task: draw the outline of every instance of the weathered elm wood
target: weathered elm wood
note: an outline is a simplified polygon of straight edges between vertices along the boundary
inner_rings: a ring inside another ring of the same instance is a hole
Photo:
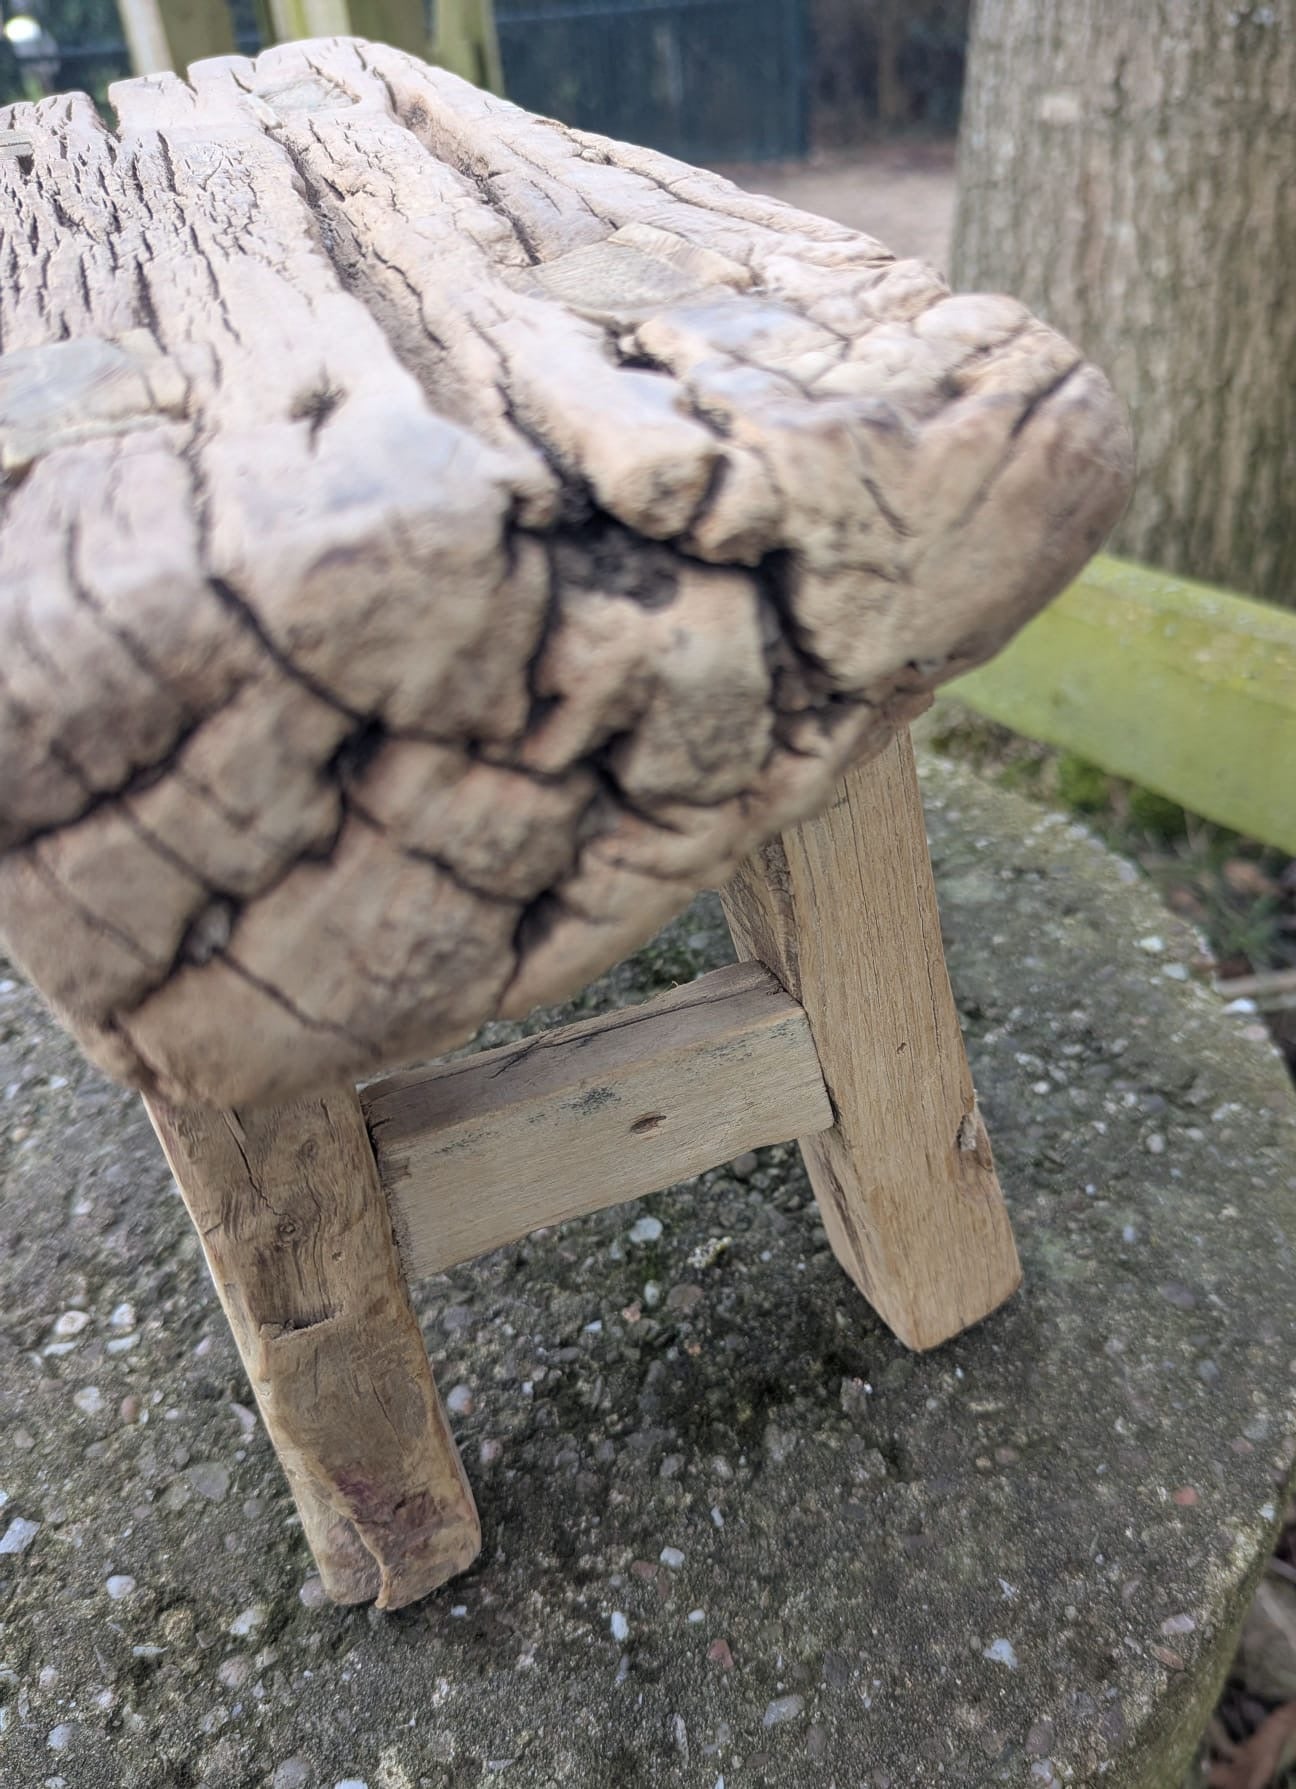
[[[358,1100],[349,1088],[272,1107],[220,1112],[145,1102],[192,1217],[265,1423],[293,1491],[326,1591],[340,1603],[369,1600],[393,1609],[420,1597],[469,1564],[481,1546],[477,1513],[432,1378],[420,1329],[412,1313]]]
[[[361,1094],[381,1179],[390,1200],[403,1262],[410,1277],[438,1272],[552,1224],[656,1191],[751,1149],[826,1128],[833,1119],[805,1013],[765,968],[748,964],[718,970],[647,1003],[431,1069],[388,1077]]]
[[[1129,442],[1110,389],[1074,350],[1007,298],[951,298],[937,275],[865,238],[659,156],[538,120],[392,49],[330,40],[119,86],[116,136],[76,97],[0,112],[33,154],[0,158],[0,454],[0,933],[93,1058],[123,1080],[175,1102],[232,1107],[341,1083],[458,1045],[491,1015],[516,1015],[585,984],[767,837],[822,805],[849,764],[879,749],[940,680],[985,658],[1080,567],[1119,509],[1129,482]]]
[[[912,1348],[930,1348],[989,1313],[1013,1292],[1021,1278],[1015,1244],[974,1091],[943,957],[938,913],[911,746],[904,732],[882,754],[849,774],[837,801],[822,814],[768,843],[742,867],[722,895],[737,950],[768,965],[806,1010],[835,1115],[833,1127],[800,1141],[820,1211],[839,1260],[895,1333]]]

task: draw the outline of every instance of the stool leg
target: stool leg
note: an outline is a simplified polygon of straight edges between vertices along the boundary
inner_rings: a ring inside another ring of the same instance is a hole
[[[769,844],[745,863],[722,895],[738,954],[762,960],[806,1010],[837,1121],[831,1129],[800,1142],[831,1244],[844,1267],[895,1333],[912,1349],[932,1348],[995,1309],[1020,1283],[1020,1267],[985,1128],[980,1119],[946,970],[911,743],[906,729],[881,755],[848,775],[834,807]]]
[[[375,1601],[390,1609],[415,1600],[469,1565],[481,1546],[477,1514],[432,1376],[393,1241],[390,1218],[355,1091],[349,1087],[271,1107],[226,1112],[145,1102],[189,1210],[266,1425],[289,1481],[327,1594],[339,1602]]]

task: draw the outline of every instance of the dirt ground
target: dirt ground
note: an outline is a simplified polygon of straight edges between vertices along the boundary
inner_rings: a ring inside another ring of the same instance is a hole
[[[955,187],[955,143],[947,141],[881,144],[813,157],[807,162],[726,167],[720,171],[741,185],[875,236],[897,254],[924,259],[945,272],[953,218]]]

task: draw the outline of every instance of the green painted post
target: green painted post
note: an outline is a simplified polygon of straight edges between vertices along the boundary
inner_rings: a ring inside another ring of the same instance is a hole
[[[352,32],[356,35],[406,51],[423,59],[429,56],[430,43],[423,0],[348,0]]]
[[[480,87],[499,95],[504,93],[503,74],[492,0],[436,0],[436,31],[433,55],[439,65]]]
[[[231,16],[224,0],[117,0],[135,74],[145,74],[170,69],[183,73],[192,62],[215,56],[232,55],[236,47]]]
[[[346,0],[269,0],[276,40],[282,42],[307,38],[354,34]]]
[[[210,57],[235,54],[236,48],[232,17],[224,0],[159,0],[164,26],[177,70],[186,70],[191,63]]]
[[[1101,556],[991,662],[947,687],[974,710],[1020,733],[1074,752],[1247,836],[1296,853],[1296,613],[1132,563]]]
[[[431,52],[423,0],[269,0],[274,36],[280,42],[312,37],[352,35],[387,44],[426,59]]]

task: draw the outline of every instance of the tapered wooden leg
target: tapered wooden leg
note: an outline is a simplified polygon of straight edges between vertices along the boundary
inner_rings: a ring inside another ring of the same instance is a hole
[[[833,1128],[800,1142],[827,1231],[838,1258],[890,1327],[913,1349],[933,1347],[994,1310],[1020,1283],[1020,1267],[985,1128],[979,1115],[946,970],[911,743],[905,730],[882,755],[849,774],[832,809],[769,844],[744,864],[723,895],[738,954],[762,960],[806,1010],[836,1118]]]
[[[390,1219],[355,1091],[346,1088],[272,1107],[225,1112],[145,1101],[194,1223],[266,1425],[292,1489],[326,1592],[338,1602],[375,1601],[393,1609],[418,1598],[469,1565],[481,1546],[477,1513],[435,1386],[393,1242]]]

